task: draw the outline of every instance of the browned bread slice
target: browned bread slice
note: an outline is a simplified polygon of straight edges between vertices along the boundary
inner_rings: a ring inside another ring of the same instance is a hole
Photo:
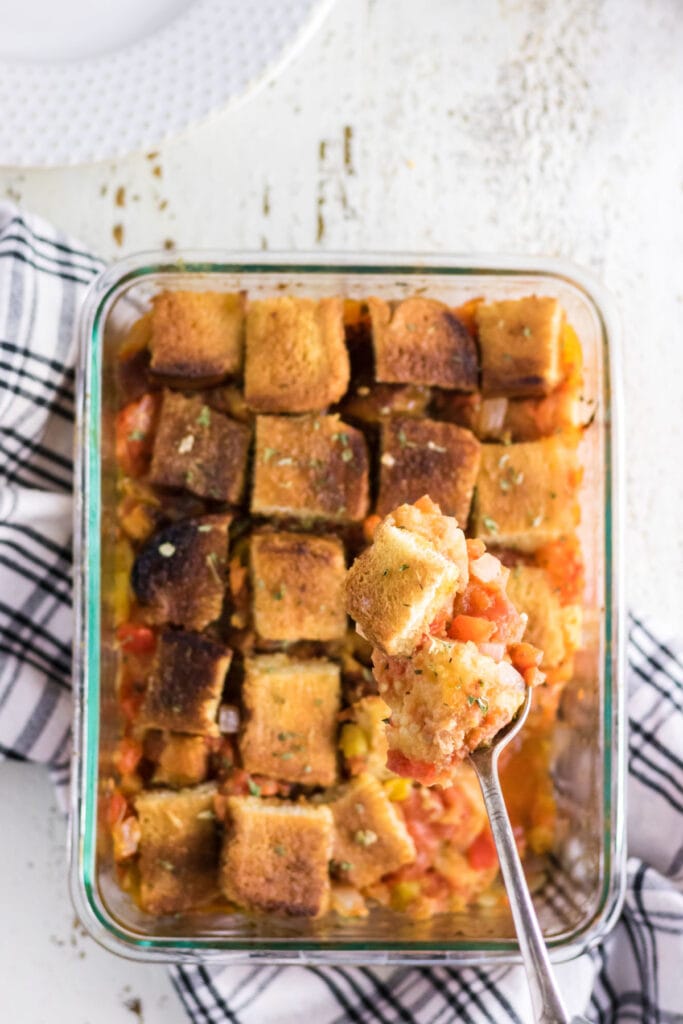
[[[160,737],[161,744],[152,779],[153,784],[179,788],[200,784],[206,779],[208,771],[208,746],[203,736],[191,735],[169,732]]]
[[[251,510],[253,514],[266,516],[320,519],[339,522],[362,521],[368,510],[368,458],[366,442],[361,432],[340,420],[337,415],[289,417],[259,416],[256,422],[256,442]]]
[[[372,543],[355,561],[348,572],[345,584],[345,604],[358,629],[373,645],[392,655],[411,653],[431,624],[446,608],[451,608],[456,594],[465,588],[468,578],[466,541],[463,534],[451,518],[450,547],[443,548],[435,529],[434,537],[428,536],[432,521],[445,519],[438,514],[416,514],[408,529],[401,507],[377,526]]]
[[[523,639],[543,651],[542,669],[551,668],[559,665],[576,650],[580,640],[581,608],[577,605],[563,606],[546,570],[538,567],[519,564],[512,569],[507,583],[507,594],[517,609],[529,617]]]
[[[166,291],[155,297],[152,306],[150,347],[151,353],[151,372],[159,378],[170,382],[182,380],[183,387],[198,386],[217,382],[240,371],[243,357],[244,321],[244,296],[240,294],[226,294],[214,292]]]
[[[134,562],[131,577],[132,587],[145,613],[146,620],[154,624],[168,623],[199,631],[220,617],[225,589],[224,571],[227,559],[229,515],[221,514],[186,520],[171,525],[158,532],[141,548]]]
[[[333,870],[343,879],[360,888],[371,885],[384,875],[414,861],[416,854],[414,843],[399,812],[388,797],[381,783],[370,773],[362,773],[350,782],[330,805],[333,814],[335,827],[333,854]]]
[[[567,442],[559,435],[532,442],[508,445],[491,444],[483,446],[480,472],[477,481],[474,515],[474,533],[489,543],[531,552],[544,544],[574,530],[577,524],[579,512],[577,495],[581,472],[575,444]]]
[[[137,796],[135,803],[141,830],[139,849],[140,903],[143,910],[156,915],[170,914],[196,907],[218,897],[219,840],[213,804],[216,787],[210,783],[198,787],[179,791],[157,790],[144,792]]]
[[[257,656],[245,659],[245,676],[241,694],[247,719],[238,741],[244,770],[310,786],[329,786],[337,779],[336,735],[340,696],[340,672],[338,664],[322,659],[298,661],[283,654]]]
[[[201,633],[163,630],[159,638],[156,662],[139,715],[139,722],[146,727],[203,735],[218,735],[216,716],[226,675],[232,659],[232,651],[223,644]]]
[[[425,419],[420,420],[395,417],[382,427],[379,494],[377,502],[377,514],[384,516],[399,504],[413,502],[426,493],[439,504],[444,514],[455,517],[462,528],[466,527],[480,460],[480,443],[471,432],[454,424]]]
[[[342,591],[346,569],[343,544],[336,537],[319,537],[301,533],[265,533],[252,535],[250,546],[253,623],[260,638],[278,641],[311,640],[328,641],[344,638],[347,622],[343,606]]]
[[[332,813],[328,807],[263,800],[253,797],[230,797],[227,801],[227,825],[221,861],[220,877],[222,891],[229,900],[250,909],[301,917],[318,917],[328,909],[330,893],[328,863],[332,854],[333,828]]]
[[[248,405],[258,412],[308,412],[321,409],[339,400],[346,390],[349,380],[349,359],[344,340],[343,299],[334,297],[318,300],[281,295],[273,298],[251,302],[247,313],[246,332],[245,396]]]
[[[464,325],[445,303],[422,297],[412,297],[396,303],[389,303],[377,298],[369,298],[368,303],[371,317],[377,381],[430,385],[467,391],[476,389],[478,382],[478,364],[476,344]]]
[[[238,504],[244,491],[247,459],[251,433],[249,428],[210,408],[200,396],[187,397],[167,389],[163,396],[158,426],[155,439],[149,479],[152,484],[176,488],[183,488],[199,496]]]
[[[488,395],[530,396],[549,393],[561,380],[561,339],[564,314],[556,298],[531,296],[522,299],[478,304],[475,313],[479,334],[482,368],[482,391]]]

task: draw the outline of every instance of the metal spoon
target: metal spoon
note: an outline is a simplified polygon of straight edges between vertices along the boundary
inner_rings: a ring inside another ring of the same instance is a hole
[[[501,751],[519,732],[527,718],[531,701],[531,689],[527,688],[525,700],[517,715],[509,725],[499,732],[492,743],[471,753],[469,758],[477,774],[485,803],[511,910],[520,949],[527,975],[535,1019],[538,1024],[589,1024],[586,1018],[579,1016],[569,1017],[558,989],[517,849],[498,776],[498,758]]]

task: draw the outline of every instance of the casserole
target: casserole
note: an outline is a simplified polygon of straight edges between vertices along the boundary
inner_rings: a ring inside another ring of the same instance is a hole
[[[187,254],[173,263],[161,257],[133,257],[106,271],[91,288],[81,318],[82,361],[79,382],[79,485],[76,504],[76,572],[75,742],[71,845],[72,892],[80,918],[91,933],[108,947],[140,959],[336,963],[462,963],[515,960],[516,949],[511,920],[501,905],[421,920],[400,919],[378,906],[366,920],[256,918],[241,914],[189,912],[155,919],[143,913],[118,886],[104,826],[103,784],[111,773],[117,735],[116,666],[113,616],[106,585],[114,570],[116,496],[114,442],[116,354],[123,338],[161,290],[247,291],[251,298],[266,298],[284,291],[292,296],[400,299],[417,292],[458,307],[476,296],[503,301],[533,294],[557,297],[582,343],[584,371],[584,402],[592,418],[582,438],[581,539],[586,565],[583,646],[563,702],[563,715],[553,735],[553,760],[559,827],[554,853],[532,866],[541,924],[554,959],[569,959],[602,937],[618,915],[624,880],[624,774],[621,605],[618,572],[617,442],[615,428],[614,347],[617,327],[609,298],[579,270],[554,261],[499,261],[421,256],[408,262],[394,257],[256,257],[243,254]]]

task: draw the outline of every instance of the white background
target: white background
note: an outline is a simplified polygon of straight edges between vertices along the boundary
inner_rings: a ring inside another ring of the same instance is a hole
[[[571,258],[595,271],[616,295],[624,326],[626,587],[629,606],[680,627],[683,533],[681,528],[683,424],[683,6],[676,0],[339,0],[330,17],[300,56],[276,81],[240,108],[212,119],[159,149],[106,165],[32,172],[0,170],[0,191],[67,228],[104,257],[165,246],[251,248],[540,253]],[[18,1024],[176,1024],[184,1018],[162,969],[129,965],[100,951],[74,927],[64,879],[64,828],[41,770],[12,765],[0,769],[0,950],[3,1019]],[[129,1008],[139,997],[143,1013]]]

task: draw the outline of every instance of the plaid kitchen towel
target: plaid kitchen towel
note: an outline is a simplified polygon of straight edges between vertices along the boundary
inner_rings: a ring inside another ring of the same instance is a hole
[[[0,208],[0,756],[48,764],[64,803],[68,782],[70,720],[71,568],[70,562],[73,394],[77,312],[86,288],[103,264],[42,221],[7,203]],[[683,647],[658,635],[631,615],[628,647],[629,723],[629,853],[627,894],[622,916],[611,936],[596,951],[558,968],[560,984],[571,1013],[583,1012],[593,1022],[683,1023]],[[171,976],[194,1024],[292,1024],[304,1019],[314,1024],[450,1024],[455,1021],[527,1024],[532,1018],[523,971],[520,967],[399,969],[177,966]]]

